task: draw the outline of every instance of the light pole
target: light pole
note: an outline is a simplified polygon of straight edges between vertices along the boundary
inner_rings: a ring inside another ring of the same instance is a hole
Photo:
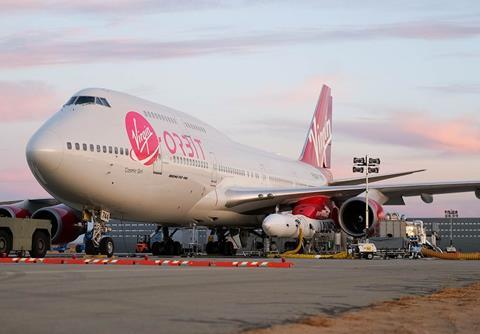
[[[458,218],[458,210],[445,210],[445,218],[449,218],[450,220],[450,239],[449,248],[451,248],[446,250],[455,252],[456,250],[454,249],[453,242],[453,218]]]
[[[368,186],[369,186],[368,181],[368,177],[370,173],[379,173],[380,158],[369,158],[367,154],[365,157],[358,158],[356,157],[353,158],[353,173],[365,173],[365,206],[365,234],[367,238],[369,226],[369,210],[368,193],[369,195]]]

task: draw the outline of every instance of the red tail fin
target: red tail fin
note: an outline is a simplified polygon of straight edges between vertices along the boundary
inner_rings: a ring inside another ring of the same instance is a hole
[[[299,160],[318,168],[331,168],[331,154],[332,132],[332,99],[330,87],[323,85],[307,137],[302,153]]]

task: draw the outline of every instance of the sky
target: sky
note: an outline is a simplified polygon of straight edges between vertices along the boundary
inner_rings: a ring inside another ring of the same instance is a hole
[[[47,193],[39,186],[28,169],[25,158],[25,146],[32,133],[78,90],[88,87],[103,87],[136,95],[190,114],[216,127],[238,142],[271,151],[295,159],[299,156],[322,84],[330,85],[333,97],[333,171],[335,178],[352,177],[352,157],[368,155],[382,159],[380,170],[384,173],[426,168],[426,172],[389,181],[399,183],[469,180],[480,180],[480,3],[476,1],[391,1],[387,0],[369,1],[268,1],[158,0],[114,1],[2,0],[0,6],[0,200],[47,197]],[[435,196],[434,203],[427,206],[418,198],[408,198],[405,207],[386,207],[386,211],[395,211],[409,216],[442,217],[445,209],[457,209],[462,217],[480,217],[480,203],[473,193]]]

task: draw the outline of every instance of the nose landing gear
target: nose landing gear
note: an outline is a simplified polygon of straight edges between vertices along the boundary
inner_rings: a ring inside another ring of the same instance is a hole
[[[114,253],[114,243],[112,238],[103,236],[112,230],[107,224],[110,219],[110,214],[108,211],[100,210],[93,210],[89,211],[85,210],[84,213],[84,221],[93,220],[93,229],[85,234],[85,253],[88,255],[95,255],[99,254],[109,256],[107,257],[112,257]]]

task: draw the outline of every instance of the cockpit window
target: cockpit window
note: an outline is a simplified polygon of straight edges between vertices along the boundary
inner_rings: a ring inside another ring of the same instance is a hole
[[[96,97],[95,100],[95,104],[104,105],[102,101],[99,97]]]
[[[94,104],[95,102],[95,97],[91,96],[79,96],[75,102],[75,105],[84,104]]]
[[[101,97],[99,99],[104,103],[102,104],[108,107],[112,107],[111,106],[105,98]]]
[[[76,100],[77,96],[74,96],[70,98],[65,104],[65,106],[71,105],[74,104],[75,100]]]

